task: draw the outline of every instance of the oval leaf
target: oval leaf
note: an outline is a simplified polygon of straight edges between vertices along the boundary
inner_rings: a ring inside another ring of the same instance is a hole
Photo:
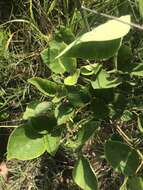
[[[38,134],[33,130],[29,124],[26,124],[22,126],[15,129],[12,133],[9,138],[7,149],[7,158],[8,160],[12,159],[27,160],[33,159],[38,157],[44,153],[45,151],[45,146],[43,136]]]
[[[35,86],[37,89],[45,95],[53,97],[58,91],[58,85],[54,82],[50,81],[46,79],[43,79],[38,77],[34,77],[30,79],[29,78],[28,82]]]
[[[89,162],[86,158],[82,156],[76,163],[73,171],[73,178],[75,182],[78,186],[84,190],[98,190],[98,183],[95,173],[92,168]]]
[[[63,50],[57,57],[58,58],[64,55],[74,57],[76,57],[88,59],[92,59],[96,58],[101,59],[112,57],[118,50],[121,44],[121,38],[125,36],[129,31],[130,30],[130,17],[128,14],[127,16],[123,16],[118,19],[122,22],[115,20],[111,20],[106,23],[101,25],[97,27],[91,31],[84,34],[80,37],[78,38]],[[127,22],[128,24],[123,23],[123,22]]]
[[[128,145],[121,142],[117,141],[108,140],[105,145],[105,155],[107,160],[116,171],[121,172],[125,175],[129,176],[134,175],[140,163],[140,160],[137,152],[133,149],[128,146]]]

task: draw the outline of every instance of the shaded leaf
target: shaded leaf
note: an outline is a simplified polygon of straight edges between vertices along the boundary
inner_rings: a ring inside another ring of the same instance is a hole
[[[135,150],[135,149],[130,148],[128,145],[121,142],[117,141],[108,140],[105,145],[105,155],[107,160],[116,171],[121,172],[125,175],[129,176],[134,175],[140,163],[140,160],[138,154]]]
[[[55,129],[49,133],[44,136],[44,139],[47,152],[53,156],[54,156],[60,145],[61,141],[62,130],[60,128],[56,128],[58,129]]]
[[[86,87],[78,86],[70,86],[72,87],[67,87],[67,92],[68,90],[67,95],[68,99],[73,106],[75,107],[86,106],[84,105],[90,101],[90,95],[88,89]]]
[[[129,177],[128,182],[127,180],[127,184],[128,190],[143,190],[143,177],[132,176],[134,177]]]
[[[57,121],[55,117],[50,113],[46,116],[47,115],[36,116],[38,117],[32,117],[30,120],[32,129],[36,131],[37,133],[42,134],[46,134],[51,131],[52,131],[55,126],[57,126]]]
[[[91,105],[91,110],[93,111],[94,115],[95,118],[98,119],[104,119],[108,117],[109,113],[109,109],[108,105],[103,101],[105,100],[98,98],[94,98],[96,99],[92,100]]]
[[[56,107],[55,112],[55,116],[57,119],[58,125],[64,124],[65,123],[71,119],[72,119],[72,118],[74,114],[74,110],[72,105],[68,103],[63,103],[62,105],[62,103]]]
[[[86,123],[78,130],[77,135],[77,139],[75,140],[68,140],[67,145],[68,147],[73,148],[77,148],[85,144],[87,140],[88,140],[94,135],[96,130],[99,128],[100,124],[100,122],[92,120],[91,120]]]

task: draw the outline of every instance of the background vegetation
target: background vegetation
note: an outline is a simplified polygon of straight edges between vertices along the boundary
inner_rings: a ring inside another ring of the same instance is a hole
[[[6,171],[6,178],[2,175],[0,179],[0,188],[6,190],[37,190],[76,190],[81,189],[72,181],[72,170],[77,159],[77,153],[65,146],[61,145],[55,156],[51,156],[45,152],[41,157],[28,161],[17,161],[19,160],[6,161],[6,150],[8,138],[14,127],[24,123],[23,114],[30,103],[37,102],[49,101],[49,98],[38,91],[28,83],[28,79],[35,77],[39,77],[49,79],[55,81],[61,80],[62,75],[51,74],[51,71],[44,62],[40,52],[49,47],[49,41],[55,39],[69,44],[76,38],[91,29],[109,20],[108,15],[118,17],[125,15],[131,15],[132,22],[139,24],[132,27],[131,32],[123,39],[123,46],[117,58],[119,70],[126,71],[130,63],[138,64],[143,62],[143,30],[142,26],[143,18],[143,2],[136,0],[86,0],[82,2],[83,6],[95,11],[96,9],[97,13],[83,10],[79,1],[71,0],[14,0],[0,2],[0,98],[0,159],[6,163],[6,170],[8,167],[8,177]],[[104,157],[104,144],[111,135],[119,135],[127,144],[140,152],[142,158],[143,138],[142,118],[143,102],[142,92],[143,86],[142,80],[143,72],[143,66],[137,71],[139,76],[131,77],[125,75],[123,80],[129,81],[116,91],[122,97],[113,97],[118,99],[116,110],[110,106],[110,117],[104,117],[107,110],[103,108],[100,110],[102,103],[98,102],[99,117],[103,116],[100,120],[101,122],[101,127],[85,144],[82,151],[90,161],[95,172],[98,177],[99,185],[101,190],[126,190],[122,185],[124,181],[124,176],[113,169]],[[112,70],[114,59],[109,59],[106,61],[100,60],[91,60],[90,64],[98,63],[102,64],[104,69],[108,71]],[[80,121],[90,115],[90,111],[86,108],[77,111],[78,115],[75,121]],[[103,97],[108,99],[112,98],[112,93],[105,90],[104,92],[96,92],[98,97]],[[78,68],[86,65],[90,62],[77,58]],[[142,161],[137,172],[137,176],[142,177]],[[74,131],[72,136],[76,137],[76,131]],[[79,84],[84,84],[81,78]],[[71,135],[71,131],[68,131],[67,135]],[[142,190],[140,189],[127,189],[130,190]],[[4,168],[2,164],[0,171]],[[107,15],[101,15],[102,12]],[[98,110],[92,110],[94,113]],[[120,115],[116,117],[116,113]]]

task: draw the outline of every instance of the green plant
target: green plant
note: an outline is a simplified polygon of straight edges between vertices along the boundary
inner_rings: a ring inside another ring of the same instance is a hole
[[[137,100],[136,91],[136,87],[143,76],[143,63],[132,63],[132,52],[128,45],[123,44],[123,37],[129,33],[130,29],[130,15],[120,17],[118,21],[111,20],[82,35],[74,40],[74,36],[69,28],[62,29],[57,34],[54,39],[49,42],[49,47],[45,49],[41,52],[41,57],[43,61],[47,66],[51,73],[48,79],[44,79],[39,77],[33,77],[27,81],[37,88],[43,95],[47,97],[47,101],[41,102],[35,102],[29,105],[24,113],[23,118],[25,122],[14,130],[10,136],[7,149],[7,159],[13,159],[28,160],[36,158],[47,151],[52,156],[54,157],[60,145],[73,150],[77,158],[73,171],[73,179],[78,186],[85,190],[99,189],[98,179],[89,161],[84,154],[84,149],[88,141],[94,139],[95,141],[99,131],[103,129],[105,120],[110,123],[110,132],[104,144],[104,153],[101,154],[102,159],[106,159],[115,171],[124,176],[125,180],[120,190],[136,190],[134,188],[143,189],[141,172],[142,170],[143,156],[139,144],[131,133],[126,134],[123,129],[125,125],[133,119],[136,119],[139,130],[135,127],[137,136],[142,135],[142,116]],[[68,46],[65,42],[73,41]],[[78,59],[82,59],[81,63]],[[134,178],[134,184],[132,181]]]

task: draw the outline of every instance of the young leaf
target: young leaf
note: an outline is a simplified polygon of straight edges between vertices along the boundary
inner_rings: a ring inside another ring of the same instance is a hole
[[[7,158],[8,160],[12,159],[27,160],[33,159],[38,157],[44,153],[45,151],[45,146],[43,136],[38,134],[33,130],[29,124],[24,124],[24,125],[15,129],[11,134],[9,138],[7,149]]]
[[[46,49],[41,52],[41,56],[43,61],[51,70],[53,72],[57,74],[61,74],[65,72],[71,72],[75,70],[76,70],[76,59],[74,58],[66,57],[62,57],[58,59],[55,59],[56,56],[65,48],[66,48],[66,44],[62,42],[59,42],[53,41],[49,43],[49,48]]]
[[[97,178],[89,162],[85,157],[81,156],[81,157],[76,163],[73,170],[73,178],[75,182],[78,186],[84,190],[98,190],[98,183]]]
[[[97,75],[95,81],[91,81],[91,86],[92,84],[93,89],[101,89],[114,88],[121,84],[121,81],[117,78],[110,80],[112,79],[109,79],[110,76],[106,71],[102,69]]]
[[[44,94],[44,95],[53,97],[54,96],[57,94],[59,88],[57,84],[54,82],[50,81],[46,79],[43,79],[38,77],[34,77],[30,79],[29,78],[28,82],[35,86],[38,90]]]
[[[135,149],[130,148],[128,145],[118,141],[114,141],[109,139],[106,143],[105,146],[105,155],[107,160],[116,171],[121,172],[125,175],[129,176],[134,175],[140,163],[140,160],[138,154]]]
[[[101,70],[102,66],[101,64],[93,64],[89,65],[83,66],[81,68],[81,74],[84,75],[88,76],[91,75],[95,74],[95,75]]]
[[[111,57],[116,54],[120,46],[121,42],[121,38],[122,38],[128,33],[130,29],[130,25],[122,22],[126,22],[130,23],[130,17],[128,14],[127,16],[123,16],[119,18],[119,20],[123,21],[121,22],[115,20],[111,20],[97,27],[91,31],[84,34],[80,37],[78,38],[63,50],[57,57],[58,58],[64,55],[66,56],[83,58],[88,59],[92,59],[97,58],[102,59]]]
[[[73,75],[69,76],[68,77],[64,79],[64,84],[70,86],[75,85],[77,82],[80,74],[80,70],[78,68],[75,73]]]

